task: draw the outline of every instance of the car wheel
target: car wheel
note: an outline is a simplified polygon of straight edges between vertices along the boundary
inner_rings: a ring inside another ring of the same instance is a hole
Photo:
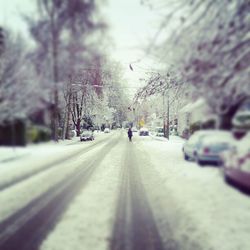
[[[228,185],[232,185],[232,179],[231,181],[230,177],[228,177],[225,173],[224,175],[224,179],[225,183],[230,184]]]
[[[185,153],[184,154],[184,158],[187,162],[189,160],[189,156]]]
[[[223,165],[223,161],[221,160],[216,163],[216,164],[218,167],[222,167]]]
[[[203,166],[205,165],[205,162],[198,159],[197,160],[198,165],[202,167]]]

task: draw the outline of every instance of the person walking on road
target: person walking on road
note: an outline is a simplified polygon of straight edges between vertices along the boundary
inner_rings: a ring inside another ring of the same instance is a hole
[[[131,128],[129,128],[128,131],[128,136],[130,143],[132,140],[133,133]]]

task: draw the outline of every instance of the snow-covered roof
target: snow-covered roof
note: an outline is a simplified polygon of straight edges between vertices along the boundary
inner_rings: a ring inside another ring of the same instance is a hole
[[[148,131],[148,128],[143,127],[139,130],[142,131]]]
[[[206,104],[205,100],[203,98],[199,98],[199,99],[194,102],[195,103],[190,103],[183,107],[179,112],[182,113],[192,112],[193,110]]]
[[[229,132],[224,131],[222,132],[216,133],[206,137],[203,139],[203,143],[207,145],[207,144],[211,145],[215,143],[215,144],[220,143],[227,143],[231,142],[233,144],[235,141],[235,139],[234,139],[232,134]]]

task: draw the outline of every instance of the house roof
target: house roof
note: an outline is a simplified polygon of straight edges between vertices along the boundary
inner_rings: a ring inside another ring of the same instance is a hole
[[[193,111],[195,109],[202,106],[206,105],[206,103],[204,99],[202,98],[200,98],[195,101],[196,102],[190,103],[188,104],[183,107],[179,112],[182,113],[189,113]]]

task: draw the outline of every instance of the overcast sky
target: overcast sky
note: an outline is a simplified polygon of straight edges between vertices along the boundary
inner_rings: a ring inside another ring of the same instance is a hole
[[[108,0],[108,4],[103,7],[102,11],[106,18],[110,26],[110,35],[114,41],[115,48],[112,51],[112,57],[123,65],[125,71],[125,75],[129,82],[129,86],[138,86],[139,82],[138,79],[143,77],[143,68],[137,68],[137,65],[147,68],[146,58],[139,63],[134,65],[134,71],[129,70],[129,63],[136,61],[144,56],[143,48],[145,48],[149,42],[149,38],[154,36],[157,31],[157,24],[159,24],[156,13],[152,11],[147,7],[141,5],[139,0]],[[22,32],[27,38],[28,36],[26,26],[21,17],[22,13],[34,15],[36,14],[35,9],[34,0],[12,0],[8,1],[4,0],[0,0],[0,24],[9,27],[17,32]]]

